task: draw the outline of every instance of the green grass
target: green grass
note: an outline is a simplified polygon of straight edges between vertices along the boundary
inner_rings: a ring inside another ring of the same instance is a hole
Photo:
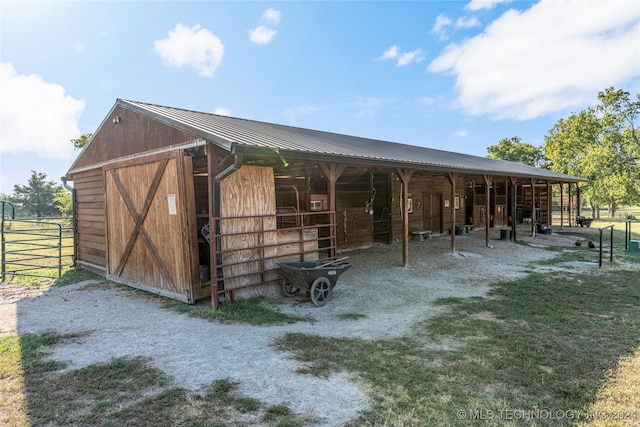
[[[167,377],[147,359],[139,357],[120,358],[70,371],[60,371],[66,364],[45,359],[53,346],[78,336],[49,334],[0,337],[0,424],[15,426],[62,426],[67,425],[111,427],[126,425],[145,426],[233,426],[254,425],[277,426],[307,426],[308,419],[295,414],[285,405],[265,406],[258,400],[238,395],[238,383],[223,379],[215,381],[200,393],[191,393],[183,389],[172,387]]]
[[[312,319],[306,317],[294,316],[283,313],[278,310],[278,304],[276,300],[260,296],[228,302],[221,305],[217,310],[209,305],[190,305],[164,297],[157,296],[144,292],[144,294],[152,298],[159,300],[162,306],[167,309],[186,314],[192,317],[199,318],[211,321],[226,322],[242,322],[254,325],[277,325],[290,323],[294,323],[300,321],[311,321]]]
[[[300,361],[307,362],[301,372],[316,375],[327,375],[332,372],[345,370],[356,374],[370,391],[374,407],[358,419],[353,425],[428,425],[451,426],[484,425],[527,425],[546,426],[571,425],[575,420],[537,419],[525,424],[508,420],[509,411],[547,408],[553,410],[583,410],[596,401],[598,390],[622,357],[632,354],[640,344],[640,294],[637,289],[638,270],[601,271],[597,274],[533,274],[525,279],[496,285],[487,298],[443,299],[437,303],[448,308],[444,313],[416,325],[411,336],[390,340],[337,339],[304,334],[287,334],[275,344],[279,349],[293,352]],[[489,421],[463,419],[458,411],[467,416],[484,414],[475,410],[506,417],[495,424]]]
[[[93,280],[101,279],[99,276],[83,268],[78,267],[67,269],[62,276],[54,281],[54,285],[59,286],[64,286],[73,284],[81,282],[87,280]]]
[[[337,315],[337,318],[341,320],[358,320],[363,319],[369,317],[365,314],[359,313],[345,313]]]
[[[546,249],[553,251],[558,252],[558,255],[550,260],[537,262],[538,265],[553,265],[561,263],[574,261],[599,263],[600,232],[596,227],[590,228],[581,228],[579,234],[570,229],[558,229],[553,232],[556,234],[564,234],[578,237],[581,242],[581,246],[576,246],[573,242],[567,246],[550,246]],[[632,253],[625,250],[625,229],[623,224],[622,228],[613,228],[613,257],[614,263],[627,263],[636,264],[640,262],[640,254],[636,253]],[[611,233],[610,229],[603,230],[603,245],[602,256],[603,266],[610,266],[610,249]],[[640,239],[640,232],[636,233],[632,231],[631,239]],[[596,248],[588,248],[588,242],[591,241],[596,245]]]
[[[67,270],[72,262],[73,256],[73,237],[68,223],[64,223],[62,232],[55,221],[44,220],[38,223],[16,219],[6,223],[7,228],[2,230],[5,241],[3,257],[5,264],[5,269],[7,273],[15,272],[17,275],[7,274],[4,280],[22,284],[34,284],[40,282],[42,278],[59,278],[59,264],[61,264],[63,272]]]

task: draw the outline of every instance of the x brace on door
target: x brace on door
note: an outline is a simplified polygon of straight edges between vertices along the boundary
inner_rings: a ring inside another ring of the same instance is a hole
[[[159,163],[156,173],[150,187],[142,209],[140,213],[137,212],[125,187],[115,169],[110,170],[111,175],[135,223],[130,237],[116,269],[116,276],[120,276],[130,255],[138,236],[141,235],[164,279],[168,281],[172,286],[174,285],[169,273],[149,235],[145,229],[143,224],[149,211],[152,202],[160,183],[169,159],[163,159]]]

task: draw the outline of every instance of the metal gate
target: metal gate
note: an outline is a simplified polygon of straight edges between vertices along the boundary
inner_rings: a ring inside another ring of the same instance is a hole
[[[19,276],[49,278],[61,278],[63,265],[72,265],[74,260],[74,249],[72,219],[58,217],[52,218],[15,219],[13,212],[9,215],[5,215],[5,205],[9,202],[1,202],[3,217],[0,225],[1,241],[1,270],[2,282],[9,277]]]

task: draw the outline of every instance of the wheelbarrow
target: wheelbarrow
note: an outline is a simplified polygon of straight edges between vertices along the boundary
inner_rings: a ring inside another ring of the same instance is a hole
[[[282,291],[285,296],[292,296],[296,294],[301,290],[309,292],[311,300],[315,306],[324,306],[331,299],[333,287],[335,286],[339,276],[345,271],[353,265],[351,263],[341,262],[343,260],[339,259],[334,261],[287,262],[277,263],[284,275],[282,282]]]

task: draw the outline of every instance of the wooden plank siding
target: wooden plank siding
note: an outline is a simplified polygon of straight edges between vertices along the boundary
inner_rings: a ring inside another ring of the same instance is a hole
[[[152,152],[169,146],[196,140],[196,136],[164,124],[125,108],[118,106],[105,120],[103,125],[79,158],[74,168],[79,169],[89,166],[98,165],[104,162],[146,152]],[[119,122],[113,123],[114,117],[120,117]]]
[[[74,187],[76,191],[76,246],[76,252],[77,262],[87,268],[104,272],[106,268],[106,254],[104,192],[104,177],[102,169],[100,168],[74,174]]]
[[[451,215],[450,207],[456,200],[450,200],[451,186],[449,182],[445,177],[429,176],[414,174],[410,181],[408,191],[412,200],[412,211],[409,215],[409,231],[429,229],[434,233],[449,233],[451,226]],[[391,185],[392,236],[395,241],[402,241],[401,183],[398,177],[392,174]],[[440,225],[440,229],[435,229],[431,224],[427,224],[424,217],[425,204],[430,197],[442,200],[440,208],[441,212]],[[465,225],[465,217],[464,178],[459,178],[456,182],[457,194],[460,204],[460,208],[456,210],[456,225]]]
[[[123,283],[186,302],[194,303],[193,285],[196,280],[198,285],[197,260],[193,259],[197,251],[194,241],[195,237],[195,214],[192,222],[187,217],[187,212],[193,213],[194,208],[188,209],[186,205],[194,200],[185,186],[193,181],[184,179],[185,169],[182,153],[173,151],[157,156],[151,161],[146,158],[144,163],[126,162],[105,168],[108,263],[108,278]]]
[[[220,223],[221,235],[222,264],[235,264],[223,267],[224,278],[240,275],[244,276],[224,280],[224,289],[232,289],[278,278],[278,272],[270,273],[269,277],[262,277],[262,271],[277,268],[277,246],[260,248],[261,245],[276,245],[278,241],[276,218],[275,182],[272,168],[251,166],[243,166],[220,182],[220,215],[222,219]],[[237,290],[233,297],[244,298],[259,295],[279,296],[279,287],[275,283]],[[268,215],[267,217],[251,218],[233,218],[234,217]]]

